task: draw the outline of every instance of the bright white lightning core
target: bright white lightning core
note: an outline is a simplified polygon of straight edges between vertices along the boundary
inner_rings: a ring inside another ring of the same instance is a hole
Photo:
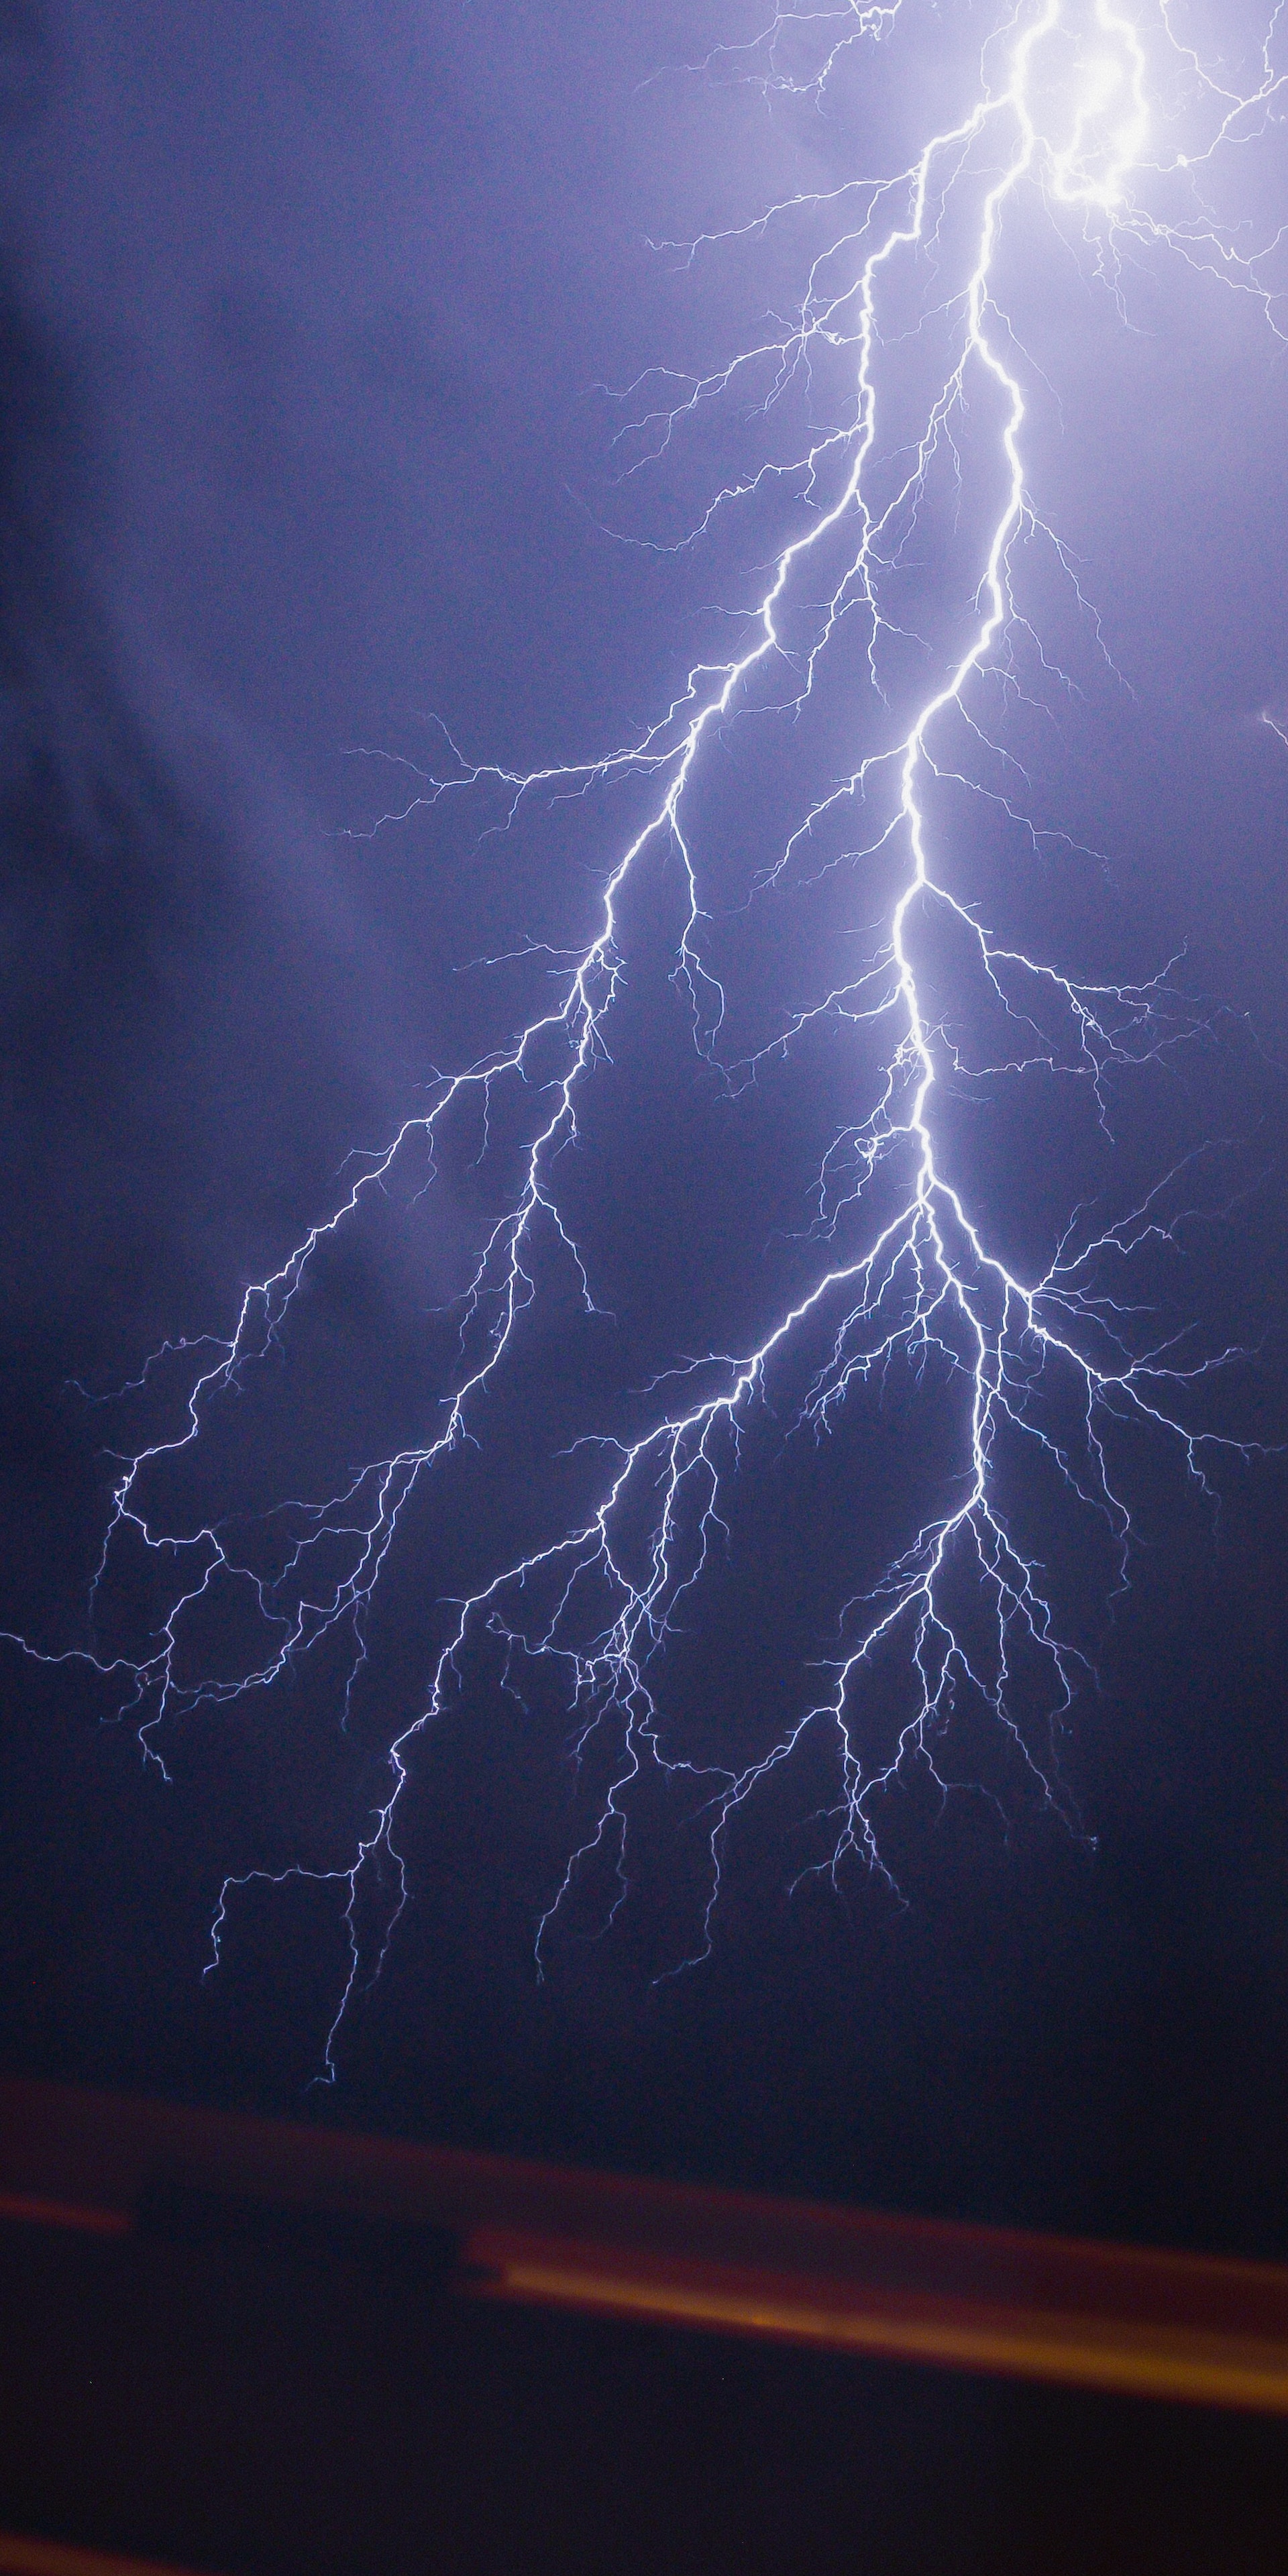
[[[1045,1564],[1045,1497],[1088,1517],[1124,1575],[1132,1536],[1124,1464],[1138,1435],[1166,1445],[1201,1486],[1225,1437],[1206,1411],[1207,1382],[1234,1354],[1161,1335],[1130,1275],[1183,1235],[1194,1176],[1172,1169],[1116,1210],[1076,1208],[1034,1266],[1021,1265],[961,1147],[956,1104],[1013,1086],[1082,1100],[1107,1138],[1112,1091],[1203,1025],[1165,977],[1086,981],[993,923],[971,871],[964,812],[988,814],[1040,860],[1075,843],[1033,816],[1012,725],[1073,688],[1037,638],[1035,597],[1059,582],[1092,652],[1109,659],[1065,545],[1037,507],[1026,440],[1034,392],[1004,263],[1015,225],[1127,309],[1130,277],[1151,256],[1183,263],[1275,316],[1277,238],[1259,248],[1208,201],[1212,173],[1278,118],[1277,8],[1250,78],[1237,81],[1191,43],[1175,0],[1004,0],[963,111],[898,172],[795,197],[688,255],[813,229],[802,297],[789,325],[700,378],[654,377],[636,463],[655,462],[728,408],[770,424],[795,399],[811,423],[801,445],[723,483],[694,533],[757,511],[780,535],[728,658],[703,661],[638,740],[529,774],[460,756],[417,783],[415,806],[499,795],[507,832],[560,798],[635,800],[632,821],[604,856],[590,937],[541,959],[548,997],[511,1039],[446,1077],[274,1273],[248,1289],[228,1338],[198,1345],[179,1419],[122,1465],[95,1589],[109,1590],[124,1552],[164,1595],[141,1650],[103,1655],[158,1762],[172,1721],[263,1694],[324,1652],[336,1663],[341,1716],[368,1669],[381,1602],[428,1486],[472,1445],[486,1463],[500,1395],[550,1297],[596,1315],[596,1276],[568,1179],[628,992],[635,902],[647,884],[681,886],[670,980],[702,1057],[736,1088],[830,1030],[852,1053],[857,1102],[824,1151],[792,1289],[748,1347],[685,1356],[570,1449],[563,1521],[496,1562],[444,1615],[419,1704],[385,1749],[384,1790],[347,1856],[235,1872],[218,1896],[213,1952],[249,1879],[330,1881],[349,1931],[349,1965],[324,2061],[356,1990],[377,1972],[409,1892],[399,1811],[426,1737],[494,1655],[508,1691],[556,1682],[596,1804],[535,1931],[540,1963],[569,1904],[597,1885],[609,1920],[632,1889],[634,1819],[651,1783],[679,1801],[706,1857],[687,1965],[708,1949],[734,1816],[796,1758],[833,1778],[810,1869],[885,1868],[876,1818],[891,1784],[918,1771],[945,1795],[961,1784],[947,1747],[983,1718],[1040,1800],[1062,1804],[1055,1742],[1084,1667]],[[289,1371],[302,1294],[331,1247],[388,1198],[432,1202],[443,1169],[469,1166],[480,1220],[431,1435],[360,1466],[333,1493],[183,1518],[173,1476],[266,1367]],[[772,1735],[747,1759],[686,1733],[668,1698],[668,1664],[725,1555],[745,1445],[756,1424],[820,1442],[902,1371],[934,1410],[937,1462],[885,1572],[846,1599]],[[834,691],[852,708],[848,761],[830,760],[734,908],[711,896],[712,766],[736,729],[792,722],[804,747],[845,738]],[[726,918],[837,883],[850,889],[846,960],[739,1053]],[[726,68],[769,89],[822,97],[866,45],[898,41],[915,1],[860,7],[783,13]],[[235,1596],[255,1610],[254,1643],[232,1669],[200,1662],[212,1607]],[[939,599],[910,604],[917,551],[945,565]],[[851,943],[877,921],[860,967]]]

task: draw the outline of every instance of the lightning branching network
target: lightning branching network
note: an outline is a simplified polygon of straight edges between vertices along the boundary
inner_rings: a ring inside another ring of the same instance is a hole
[[[779,531],[729,653],[696,662],[673,700],[634,741],[527,773],[457,753],[417,779],[409,810],[497,796],[506,833],[558,799],[636,798],[630,824],[604,853],[590,936],[542,958],[546,998],[510,1039],[446,1075],[271,1274],[247,1288],[227,1337],[169,1346],[149,1370],[187,1373],[177,1419],[120,1465],[94,1591],[101,1597],[127,1551],[163,1596],[136,1654],[77,1652],[119,1684],[149,1758],[163,1766],[169,1727],[203,1707],[239,1708],[326,1653],[343,1717],[368,1668],[372,1627],[419,1497],[472,1444],[486,1463],[496,1400],[551,1295],[598,1313],[594,1266],[567,1182],[628,992],[631,906],[653,870],[682,888],[669,981],[700,1055],[735,1089],[829,1029],[851,1046],[859,1097],[814,1169],[796,1286],[746,1347],[682,1356],[634,1395],[635,1423],[577,1435],[567,1516],[447,1605],[417,1706],[386,1748],[383,1789],[345,1857],[236,1872],[217,1894],[211,1964],[251,1880],[333,1886],[349,1942],[324,2068],[356,1992],[377,1974],[410,1891],[400,1823],[418,1753],[491,1652],[512,1695],[538,1672],[557,1690],[596,1802],[534,1929],[540,1966],[562,1913],[593,1883],[607,1922],[632,1891],[634,1818],[650,1781],[679,1796],[705,1856],[691,1940],[666,1967],[694,1964],[709,1948],[734,1817],[794,1761],[831,1775],[811,1870],[886,1869],[876,1817],[893,1783],[918,1773],[948,1796],[960,1776],[946,1751],[969,1716],[994,1728],[1037,1799],[1064,1808],[1057,1740],[1085,1668],[1032,1521],[1050,1491],[1097,1528],[1121,1580],[1133,1540],[1123,1463],[1133,1433],[1165,1445],[1202,1488],[1231,1436],[1212,1422],[1209,1384],[1235,1354],[1155,1327],[1131,1273],[1184,1231],[1190,1170],[1163,1171],[1125,1208],[1077,1208],[1026,1268],[954,1140],[953,1103],[1007,1084],[1079,1094],[1107,1136],[1116,1087],[1202,1027],[1166,964],[1136,981],[1080,980],[1029,941],[997,931],[971,886],[964,810],[999,816],[1037,861],[1074,843],[1032,814],[1011,723],[1073,687],[1037,634],[1038,567],[1063,590],[1093,657],[1109,651],[1069,550],[1037,506],[1028,443],[1036,378],[1002,282],[1013,231],[1075,263],[1124,314],[1144,263],[1177,262],[1257,307],[1278,334],[1279,239],[1228,221],[1215,202],[1220,171],[1280,119],[1279,7],[1238,79],[1203,47],[1174,0],[1021,0],[1000,9],[961,109],[897,171],[794,196],[686,249],[689,262],[812,230],[798,309],[706,375],[649,377],[629,473],[645,470],[725,411],[766,428],[762,460],[719,481],[685,542],[747,512]],[[167,1477],[265,1368],[288,1371],[301,1296],[329,1249],[400,1188],[431,1211],[444,1162],[469,1158],[477,1206],[495,1189],[454,1308],[454,1358],[430,1436],[364,1463],[333,1491],[186,1520],[167,1512]],[[898,1372],[938,1410],[924,1505],[876,1582],[834,1604],[834,1630],[751,1759],[695,1750],[668,1698],[668,1658],[726,1553],[744,1443],[757,1421],[821,1443]],[[744,895],[749,914],[798,887],[845,883],[851,941],[878,919],[859,968],[839,964],[740,1054],[710,879],[710,770],[735,729],[790,717],[805,743],[839,671],[863,749],[819,776]],[[916,0],[873,6],[787,12],[709,69],[823,106],[868,48],[900,44]],[[205,1668],[193,1641],[232,1586],[255,1605],[257,1644],[232,1667]],[[957,569],[917,638],[908,566],[937,545]],[[771,452],[767,430],[794,402],[809,425],[792,453]]]

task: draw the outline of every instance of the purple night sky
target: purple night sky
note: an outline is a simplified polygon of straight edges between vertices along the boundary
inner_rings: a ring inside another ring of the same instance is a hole
[[[202,11],[55,0],[0,16],[0,109],[6,118],[3,340],[7,1325],[0,1623],[42,1652],[124,1656],[167,1615],[166,1574],[138,1550],[85,1611],[120,1458],[171,1432],[194,1370],[175,1352],[125,1405],[102,1402],[166,1342],[232,1331],[239,1299],[340,1203],[348,1158],[426,1113],[437,1076],[504,1045],[551,984],[549,951],[587,940],[601,881],[639,821],[639,786],[537,804],[511,832],[494,789],[405,808],[451,742],[518,775],[639,739],[701,661],[729,651],[804,505],[789,476],[682,547],[715,490],[799,451],[798,390],[765,413],[763,378],[701,415],[646,472],[610,388],[722,365],[798,303],[818,225],[794,218],[685,258],[658,246],[747,225],[764,206],[905,166],[969,98],[994,11],[916,0],[821,93],[775,90],[746,0],[608,8],[303,0]],[[411,1895],[379,1975],[344,2020],[335,2090],[312,2089],[348,1958],[336,1884],[443,1643],[443,1608],[581,1507],[579,1440],[595,1420],[635,1437],[647,1387],[682,1358],[750,1348],[809,1275],[810,1191],[859,1062],[843,1029],[732,1084],[694,1049],[673,982],[676,867],[625,903],[622,997],[567,1168],[567,1202],[600,1317],[551,1261],[480,1447],[410,1503],[345,1726],[346,1650],[329,1634],[272,1687],[165,1721],[165,1779],[92,1669],[5,1652],[5,2062],[317,2117],[967,2214],[1288,2254],[1280,2181],[1288,1975],[1285,1464],[1227,1457],[1210,1507],[1166,1448],[1134,1456],[1129,1590],[1094,1515],[1053,1522],[1045,1562],[1099,1686],[1078,1689],[1053,1805],[964,1718],[944,1800],[915,1764],[883,1800],[879,1868],[808,1876],[835,1777],[822,1748],[781,1767],[731,1823],[710,1954],[682,1975],[705,1904],[699,1800],[644,1799],[625,1903],[592,1853],[536,1969],[533,1937],[605,1788],[544,1668],[516,1693],[482,1641],[444,1718],[416,1741],[398,1835]],[[970,900],[1071,970],[1137,985],[1168,964],[1197,1034],[1115,1095],[1111,1145],[1071,1083],[1018,1110],[946,1086],[944,1144],[1017,1265],[1099,1189],[1126,1210],[1178,1161],[1196,1174],[1176,1263],[1141,1279],[1189,1353],[1247,1347],[1201,1418],[1252,1444],[1288,1439],[1283,1296],[1288,780],[1287,561],[1284,293],[1275,307],[1135,245],[1115,291],[1034,211],[1007,250],[1005,306],[1024,351],[1030,486],[1102,624],[1107,670],[1049,560],[1026,597],[1069,676],[1056,726],[1007,701],[1046,838],[1026,854],[993,819],[969,823]],[[766,1407],[729,1496],[729,1571],[677,1632],[667,1705],[689,1761],[758,1759],[811,1660],[835,1651],[836,1613],[942,1501],[945,1392],[909,1365],[827,1441],[800,1440]],[[463,1131],[424,1196],[409,1183],[317,1261],[291,1330],[224,1404],[194,1480],[157,1498],[186,1527],[334,1490],[359,1462],[434,1436],[444,1321],[493,1212]],[[779,823],[844,766],[845,692],[832,722],[730,725],[694,788],[733,1056],[762,1048],[854,952],[883,898],[861,875],[757,910],[749,892]],[[1274,234],[1286,175],[1275,133],[1231,145],[1212,196],[1245,245]],[[951,509],[933,495],[899,570],[907,629],[932,633],[957,562]],[[190,1623],[183,1649],[224,1682],[255,1661],[249,1603],[231,1587]],[[1198,36],[1257,73],[1263,12],[1245,0],[1190,13]],[[298,1866],[315,1875],[234,1892],[217,1976],[203,1978],[222,1879]],[[376,1866],[360,1889],[363,1989],[394,1899]],[[935,349],[926,323],[895,376],[913,420]],[[967,446],[961,518],[969,541],[996,498]],[[923,969],[946,1028],[955,954],[947,934]]]

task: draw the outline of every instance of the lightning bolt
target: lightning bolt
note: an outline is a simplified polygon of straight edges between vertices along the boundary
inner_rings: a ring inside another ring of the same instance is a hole
[[[315,1878],[338,1891],[349,1962],[322,2060],[330,2078],[347,2008],[380,1967],[410,1889],[398,1818],[419,1743],[464,1695],[485,1652],[520,1702],[531,1673],[557,1680],[578,1765],[594,1770],[598,1800],[535,1929],[538,1968],[579,1890],[601,1888],[607,1923],[631,1891],[631,1828],[649,1781],[680,1801],[707,1857],[689,1966],[708,1952],[733,1818],[804,1746],[824,1747],[833,1784],[812,1869],[838,1881],[852,1860],[889,1877],[876,1828],[883,1793],[918,1770],[944,1798],[961,1786],[945,1747],[981,1712],[1038,1801],[1069,1816],[1057,1741],[1087,1666],[1027,1526],[1050,1493],[1097,1527],[1123,1585],[1133,1536],[1122,1465],[1134,1433],[1165,1443],[1204,1495],[1221,1452],[1254,1447],[1211,1425],[1205,1390],[1240,1354],[1157,1329],[1129,1278],[1207,1219],[1199,1160],[1186,1157],[1116,1216],[1080,1205],[1031,1268],[1006,1250],[944,1114],[956,1100],[1042,1085],[1080,1095],[1108,1140],[1115,1086],[1209,1027],[1165,965],[1140,981],[1083,980],[989,923],[956,816],[972,802],[1039,857],[1079,846],[1030,810],[1031,781],[1006,727],[1075,688],[1042,646],[1030,603],[1043,577],[1063,585],[1093,658],[1113,667],[1071,553],[1036,505],[1026,444],[1035,378],[1006,303],[1007,246],[1023,222],[1084,264],[1125,315],[1138,262],[1166,256],[1254,304],[1278,334],[1277,235],[1258,246],[1210,200],[1218,168],[1279,116],[1278,6],[1242,86],[1188,42],[1175,0],[1024,0],[1000,11],[965,108],[900,171],[782,200],[739,230],[682,246],[688,263],[779,230],[814,227],[804,293],[791,321],[701,378],[649,377],[625,479],[656,465],[723,406],[766,424],[763,460],[721,485],[681,544],[741,512],[787,515],[734,650],[695,663],[673,699],[631,742],[525,773],[449,749],[395,815],[489,797],[507,834],[556,799],[634,798],[636,818],[601,871],[591,935],[562,952],[527,942],[548,993],[511,1039],[446,1075],[271,1275],[248,1287],[227,1335],[165,1346],[133,1391],[182,1382],[177,1420],[120,1464],[93,1592],[101,1603],[122,1565],[143,1567],[161,1606],[139,1650],[66,1652],[119,1686],[149,1760],[162,1766],[168,1724],[269,1692],[332,1641],[345,1716],[367,1674],[375,1609],[425,1489],[471,1446],[484,1456],[536,1308],[568,1293],[594,1318],[595,1280],[564,1183],[623,1008],[636,897],[679,885],[670,979],[700,1056],[736,1092],[827,1030],[852,1047],[862,1098],[822,1155],[796,1289],[745,1347],[684,1358],[630,1398],[631,1422],[580,1434],[565,1461],[575,1500],[566,1517],[447,1606],[422,1699],[387,1747],[382,1793],[347,1858],[228,1875],[213,1913],[212,1967],[239,1891]],[[745,1443],[777,1421],[784,1440],[824,1439],[902,1370],[944,1428],[924,1510],[875,1584],[836,1604],[836,1643],[751,1760],[716,1761],[695,1749],[666,1702],[667,1658],[726,1553]],[[271,1363],[287,1369],[301,1305],[334,1246],[391,1201],[417,1202],[468,1158],[478,1199],[495,1192],[457,1296],[432,1434],[363,1464],[329,1494],[184,1517],[178,1478]],[[863,750],[804,804],[733,910],[745,920],[838,880],[862,886],[880,925],[858,971],[837,971],[740,1054],[709,868],[709,770],[740,727],[833,722],[838,687]],[[913,0],[777,16],[706,67],[822,104],[856,49],[895,40]],[[968,566],[945,580],[929,638],[909,625],[914,553],[938,544],[947,492]],[[236,1595],[266,1643],[219,1672],[197,1656],[203,1618]],[[780,457],[768,426],[797,399],[814,418],[803,444]]]

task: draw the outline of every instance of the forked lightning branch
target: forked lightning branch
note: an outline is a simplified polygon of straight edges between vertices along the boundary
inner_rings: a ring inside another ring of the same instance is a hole
[[[368,1667],[374,1623],[427,1485],[474,1443],[477,1473],[509,1473],[493,1408],[547,1298],[598,1310],[596,1258],[567,1184],[624,1005],[636,891],[662,861],[681,890],[671,981],[699,1054],[735,1089],[830,1028],[853,1050],[854,1105],[799,1188],[807,1216],[794,1286],[746,1348],[682,1350],[636,1398],[638,1424],[578,1436],[573,1509],[444,1611],[416,1710],[388,1745],[383,1792],[339,1862],[317,1853],[226,1878],[214,1913],[213,1965],[250,1879],[332,1884],[350,1959],[324,2061],[354,1996],[378,1971],[408,1895],[404,1794],[440,1720],[474,1690],[484,1649],[514,1695],[541,1673],[568,1714],[565,1741],[599,1787],[534,1932],[539,1964],[590,1885],[606,1923],[633,1893],[635,1817],[652,1781],[676,1791],[705,1857],[690,1941],[664,1968],[698,1961],[711,1945],[736,1817],[796,1764],[831,1780],[812,1871],[885,1870],[879,1815],[892,1781],[916,1775],[954,1795],[961,1727],[996,1729],[1038,1801],[1064,1806],[1057,1737],[1087,1672],[1081,1614],[1049,1572],[1042,1496],[1092,1527],[1118,1584],[1133,1543],[1129,1458],[1142,1437],[1205,1488],[1236,1438],[1213,1417],[1212,1383],[1238,1354],[1159,1326],[1134,1274],[1182,1236],[1196,1183],[1189,1167],[1162,1169],[1123,1203],[1068,1206],[1040,1262],[1020,1265],[948,1112],[973,1091],[1077,1102],[1107,1139],[1118,1094],[1203,1023],[1165,957],[1142,959],[1137,981],[1087,980],[1012,928],[971,881],[970,812],[1001,819],[1038,864],[1073,853],[1078,833],[1034,810],[1020,737],[1033,709],[1073,689],[1040,620],[1057,589],[1093,661],[1113,652],[1071,550],[1038,498],[1035,385],[1011,249],[1040,300],[1042,264],[1071,265],[1129,328],[1135,280],[1160,262],[1196,301],[1228,291],[1280,327],[1278,242],[1228,218],[1230,172],[1282,114],[1278,8],[1250,62],[1227,69],[1172,0],[1020,0],[1001,8],[955,114],[898,170],[843,177],[687,247],[690,264],[805,241],[795,311],[703,376],[651,375],[637,404],[636,480],[728,415],[764,427],[762,459],[716,483],[687,538],[741,525],[760,588],[731,605],[729,654],[701,660],[637,738],[524,774],[465,744],[415,784],[412,805],[435,816],[474,800],[512,836],[567,798],[600,814],[601,865],[590,936],[545,957],[544,1000],[508,1041],[444,1076],[272,1274],[248,1288],[226,1338],[193,1344],[178,1414],[120,1468],[96,1583],[108,1587],[123,1548],[148,1562],[162,1598],[134,1652],[81,1657],[115,1676],[153,1760],[199,1707],[244,1708],[320,1657],[337,1671],[335,1723]],[[430,1435],[358,1467],[335,1489],[183,1523],[165,1517],[169,1471],[262,1369],[289,1372],[302,1292],[331,1247],[406,1183],[428,1197],[467,1139],[484,1205]],[[826,1441],[898,1373],[931,1410],[942,1453],[880,1579],[845,1598],[753,1757],[698,1753],[671,1688],[674,1639],[700,1631],[752,1428],[771,1414],[785,1439]],[[719,808],[711,775],[732,730],[813,717],[843,667],[853,698],[850,761],[825,760],[745,897],[749,915],[803,886],[844,882],[852,919],[813,990],[784,992],[778,1023],[744,1052],[712,881]],[[789,14],[708,68],[827,111],[863,62],[896,63],[917,6],[856,7]],[[193,1640],[230,1583],[254,1599],[257,1643],[235,1668],[194,1666]],[[909,564],[932,554],[952,496],[940,594],[912,634]],[[781,449],[783,419],[807,423],[793,452]]]

